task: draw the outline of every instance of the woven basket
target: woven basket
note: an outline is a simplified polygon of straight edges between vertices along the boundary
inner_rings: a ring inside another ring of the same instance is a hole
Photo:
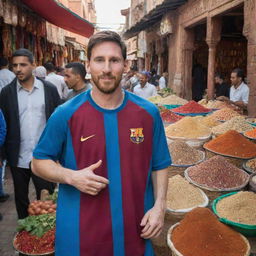
[[[171,240],[172,231],[180,224],[178,223],[174,224],[176,225],[171,226],[169,230],[168,229],[167,238],[167,243],[172,252],[172,256],[187,256],[182,254],[175,248],[175,247]],[[250,251],[251,249],[250,245],[248,241],[244,236],[240,234],[241,236],[244,240],[247,246],[247,250],[244,256],[248,256],[250,255]]]

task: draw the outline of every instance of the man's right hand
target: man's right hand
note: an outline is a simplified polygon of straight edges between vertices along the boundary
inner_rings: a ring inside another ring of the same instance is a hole
[[[97,168],[102,164],[102,160],[99,160],[98,162],[86,168],[77,171],[73,171],[71,175],[70,185],[71,185],[75,187],[82,192],[95,196],[96,195],[109,184],[109,180],[101,176],[95,174],[94,171]]]

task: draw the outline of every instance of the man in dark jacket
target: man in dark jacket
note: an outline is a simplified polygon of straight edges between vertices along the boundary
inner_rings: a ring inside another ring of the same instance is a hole
[[[229,98],[230,90],[230,86],[224,82],[224,78],[222,74],[216,73],[215,76],[215,89],[216,97],[224,96]]]
[[[14,184],[15,202],[19,220],[20,219],[27,217],[28,213],[27,209],[29,204],[28,191],[30,178],[32,178],[36,190],[37,198],[39,200],[41,190],[46,189],[51,193],[54,189],[54,184],[44,180],[36,176],[31,172],[30,165],[32,158],[32,152],[39,139],[47,121],[51,114],[61,101],[57,91],[56,87],[48,82],[38,79],[31,74],[35,66],[34,59],[32,53],[26,49],[20,49],[15,51],[12,57],[13,65],[13,70],[16,76],[14,80],[1,91],[0,98],[0,105],[6,121],[7,131],[6,140],[4,146],[4,152],[7,160],[10,166]]]

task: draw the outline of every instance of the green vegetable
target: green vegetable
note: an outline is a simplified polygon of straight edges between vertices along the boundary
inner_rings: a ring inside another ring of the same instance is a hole
[[[52,200],[55,204],[57,201],[58,195],[58,191],[56,188],[53,193],[54,194],[50,194],[46,199],[47,200]]]
[[[25,230],[38,237],[42,237],[46,232],[55,227],[56,223],[56,215],[54,214],[44,214],[40,215],[34,216],[29,216],[23,219],[19,220],[18,219],[18,224],[17,231]]]

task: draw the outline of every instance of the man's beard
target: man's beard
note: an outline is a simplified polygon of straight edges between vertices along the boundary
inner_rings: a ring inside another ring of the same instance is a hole
[[[92,80],[95,86],[96,86],[99,91],[105,94],[110,94],[114,93],[119,86],[121,81],[121,76],[120,78],[116,78],[116,77],[110,75],[108,76],[107,75],[103,76],[104,75],[96,77],[95,78],[92,74]],[[101,78],[104,78],[102,77],[110,77],[111,79],[111,80],[109,84],[113,85],[110,87],[106,86],[108,85],[102,86],[101,83]],[[114,84],[112,84],[113,82],[111,81],[115,80]]]

